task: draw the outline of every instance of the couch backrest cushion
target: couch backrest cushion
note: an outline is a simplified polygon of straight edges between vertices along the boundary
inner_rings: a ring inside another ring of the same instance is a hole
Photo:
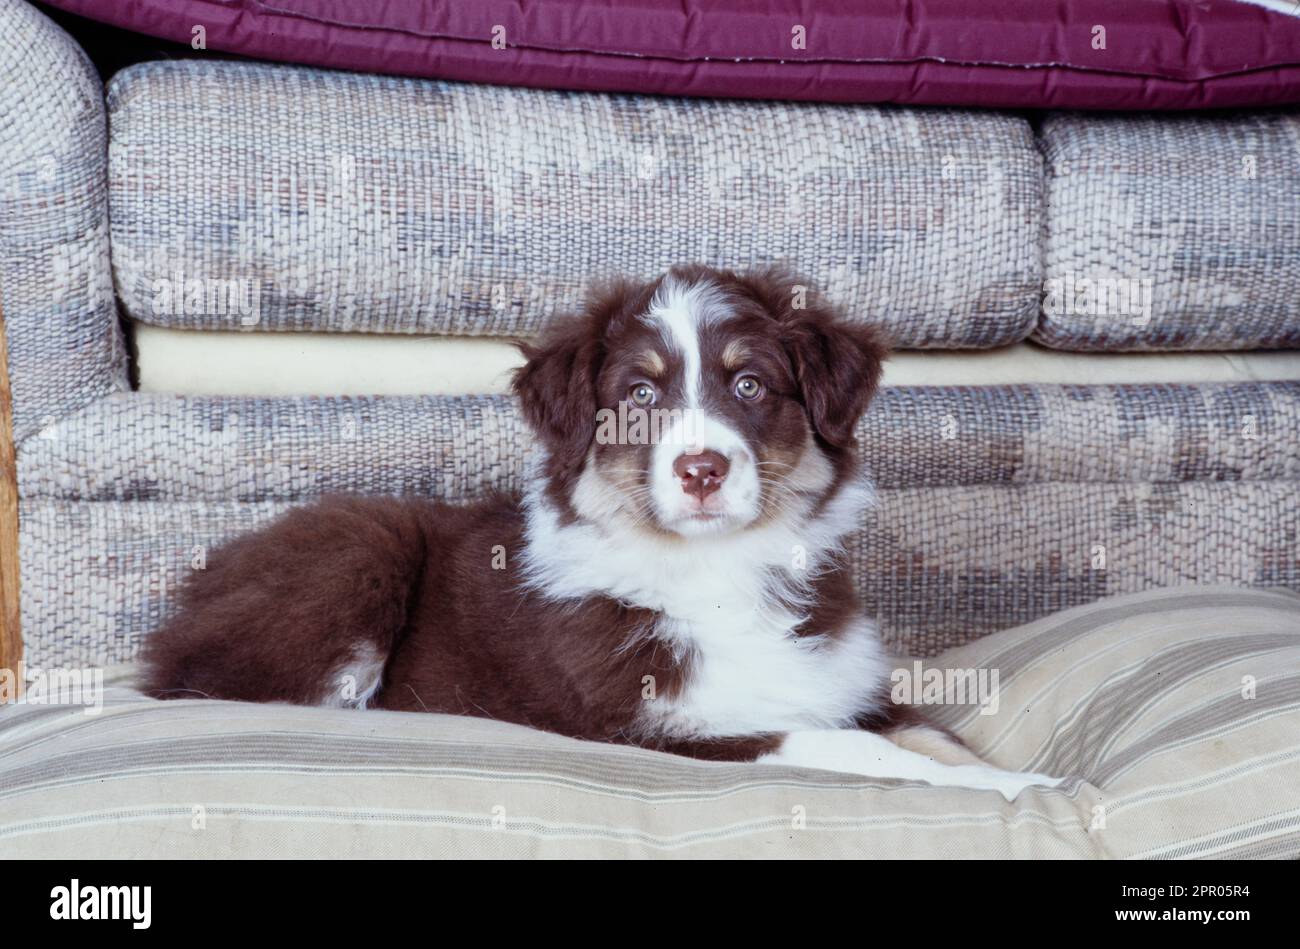
[[[1300,142],[1300,114],[1263,111],[1249,115],[1205,117],[1059,115],[1047,118],[1040,133],[1046,162],[1047,223],[1043,314],[1034,338],[1050,347],[1073,350],[1234,350],[1264,348],[1300,348]]]
[[[652,275],[677,262],[700,261],[731,266],[784,261],[825,289],[855,317],[883,322],[899,347],[991,347],[1023,339],[1035,323],[1040,294],[1041,161],[1027,121],[1005,114],[598,95],[398,79],[256,64],[190,62],[149,63],[120,72],[110,85],[110,195],[115,278],[124,308],[138,320],[176,327],[526,336],[578,301],[588,280],[616,274]]]

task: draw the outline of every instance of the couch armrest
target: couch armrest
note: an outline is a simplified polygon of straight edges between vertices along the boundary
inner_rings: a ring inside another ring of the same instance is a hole
[[[126,351],[117,317],[110,270],[106,172],[107,136],[103,88],[98,73],[78,45],[47,17],[21,0],[0,0],[0,298],[4,306],[16,444],[109,392],[128,388]]]

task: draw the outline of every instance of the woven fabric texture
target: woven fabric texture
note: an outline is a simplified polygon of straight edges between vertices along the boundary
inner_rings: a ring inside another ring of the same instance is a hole
[[[1008,768],[1030,768],[1068,779],[1059,789],[1027,789],[1012,804],[989,792],[764,765],[703,762],[628,747],[577,741],[487,719],[192,700],[166,703],[145,699],[130,688],[130,670],[110,676],[99,715],[72,704],[0,707],[0,850],[13,857],[716,857],[987,858],[1300,857],[1300,599],[1293,594],[1213,589],[1162,591],[1103,601],[984,639],[925,664],[927,669],[997,675],[997,708],[953,704],[925,706],[988,760]],[[205,802],[205,825],[195,828],[194,802]]]
[[[1043,344],[1069,350],[1225,350],[1300,347],[1300,130],[1300,115],[1287,111],[1233,116],[1187,117],[1060,115],[1045,121],[1040,138],[1046,165],[1047,221],[1043,313],[1033,337]]]
[[[1293,434],[1300,423],[1300,383],[1252,383],[1190,386],[1023,386],[884,389],[858,429],[859,444],[881,490],[882,504],[849,543],[859,588],[891,646],[924,654],[1102,596],[1167,584],[1221,582],[1300,587],[1300,506],[1295,503],[1300,472]],[[110,397],[43,429],[21,447],[19,463],[23,508],[23,610],[28,650],[45,661],[128,660],[165,613],[169,597],[196,554],[297,504],[334,491],[409,494],[457,502],[520,489],[532,438],[508,397],[242,399],[123,394]]]
[[[979,485],[881,490],[881,508],[867,515],[849,543],[850,562],[869,613],[877,617],[885,640],[894,651],[926,654],[1107,595],[1169,585],[1231,583],[1300,588],[1300,564],[1296,556],[1300,517],[1295,481],[1227,483]],[[22,620],[29,661],[49,665],[130,660],[169,610],[177,583],[220,542],[266,522],[291,504],[285,501],[87,502],[34,499],[21,502]]]
[[[131,393],[110,397],[45,428],[24,445],[18,460],[23,497],[86,501],[294,501],[334,492],[412,494],[452,501],[478,498],[491,491],[519,492],[532,439],[513,400],[504,396],[250,399]],[[878,486],[886,488],[1056,482],[1140,482],[1300,480],[1300,455],[1294,440],[1300,425],[1300,382],[1182,385],[903,387],[882,389],[857,429],[860,448]]]
[[[112,391],[126,389],[126,353],[118,327],[110,272],[105,160],[106,146],[105,106],[99,77],[82,50],[44,15],[20,0],[0,0],[0,300],[5,316],[16,441],[21,441],[42,426]]]
[[[178,327],[342,330],[529,336],[555,314],[577,306],[585,285],[596,276],[653,276],[676,262],[697,261],[733,266],[783,261],[798,268],[853,316],[882,322],[901,347],[989,347],[1023,339],[1034,324],[1041,283],[1037,222],[1041,217],[1041,162],[1027,121],[1004,114],[581,94],[397,79],[257,64],[170,62],[139,65],[116,75],[109,88],[113,264],[123,305],[136,319]]]

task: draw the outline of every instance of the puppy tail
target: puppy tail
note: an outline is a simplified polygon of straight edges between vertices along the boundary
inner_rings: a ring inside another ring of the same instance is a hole
[[[205,568],[193,571],[180,590],[178,611],[145,644],[143,690],[159,698],[210,698],[363,708],[382,690],[385,666],[405,628],[423,577],[427,545],[419,502],[388,498],[339,497],[293,510],[261,530],[243,536],[209,554]]]

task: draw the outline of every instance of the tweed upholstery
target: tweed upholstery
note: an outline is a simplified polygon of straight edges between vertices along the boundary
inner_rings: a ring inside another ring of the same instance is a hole
[[[569,739],[487,719],[192,700],[162,703],[132,691],[130,669],[109,675],[102,713],[88,716],[79,706],[19,705],[0,709],[0,850],[13,857],[645,857],[1053,858],[1300,857],[1300,599],[1293,594],[1212,588],[1160,591],[1098,602],[946,652],[925,665],[931,669],[997,672],[997,709],[951,704],[925,707],[991,762],[1068,778],[1059,789],[1030,788],[1009,804],[996,793],[766,765],[701,762],[638,749]]]
[[[504,396],[425,397],[245,398],[121,393],[49,426],[22,448],[19,468],[22,497],[79,501],[304,500],[330,492],[412,494],[452,501],[475,499],[493,491],[518,492],[532,438],[512,398]],[[1300,461],[1293,437],[1300,425],[1300,382],[1197,385],[898,387],[882,389],[856,430],[860,448],[879,488],[994,484],[1299,480]]]
[[[476,498],[491,490],[518,491],[529,436],[513,401],[503,396],[255,399],[129,394],[108,398],[50,427],[25,445],[19,461],[22,496],[95,501],[248,501],[308,499],[327,492],[410,493],[452,501]]]
[[[108,165],[99,88],[85,58],[49,21],[20,2],[0,5],[1,140],[15,160],[3,168],[3,284],[18,426],[24,637],[33,662],[128,660],[163,616],[195,553],[325,492],[407,493],[459,502],[519,486],[531,438],[506,398],[208,398],[129,393],[110,283],[107,211],[112,208],[112,268],[123,305],[134,314],[187,329],[239,326],[242,313],[208,307],[207,281],[246,281],[252,328],[530,335],[597,273],[655,271],[686,256],[736,263],[788,257],[858,315],[883,319],[903,346],[982,347],[1021,338],[1030,329],[1041,286],[1042,169],[1027,121],[991,113],[673,100],[476,87],[224,62],[157,63],[128,69],[111,85]],[[860,588],[892,647],[925,654],[1101,596],[1156,586],[1213,582],[1298,587],[1299,396],[1296,383],[1233,384],[886,388],[858,431],[883,499],[848,545]],[[1198,297],[1176,298],[1167,314],[1218,339],[1241,326],[1241,345],[1272,345],[1296,323],[1279,294],[1296,283],[1290,255],[1267,267],[1264,242],[1215,258],[1212,221],[1282,222],[1273,245],[1289,255],[1296,202],[1280,182],[1292,117],[1275,113],[1224,120],[1224,143],[1214,144],[1218,120],[1053,117],[1043,129],[1050,170],[1049,272],[1116,253],[1142,266],[1165,245],[1137,227],[1116,230],[1106,213],[1118,193],[1151,220],[1187,222],[1170,286],[1185,287],[1201,271],[1249,287],[1254,308],[1221,319]],[[1154,182],[1164,148],[1186,141],[1206,161],[1258,143],[1257,178],[1231,188],[1192,167]],[[1068,323],[1101,346],[1118,345],[1106,325]],[[1066,323],[1048,315],[1039,330],[1048,340]],[[1258,187],[1281,217],[1265,218]],[[155,308],[170,286],[172,311]]]
[[[1033,337],[1048,346],[1076,350],[1160,350],[1300,348],[1300,131],[1300,115],[1289,111],[1214,117],[1058,115],[1045,120],[1040,137],[1046,165],[1045,309]],[[1108,302],[1100,307],[1082,280],[1136,280],[1125,286],[1149,295],[1150,309]],[[1060,281],[1065,300],[1054,306],[1051,282]]]
[[[857,430],[861,448],[881,490],[882,503],[848,544],[860,591],[892,647],[921,655],[1108,594],[1186,582],[1234,582],[1300,587],[1300,507],[1294,503],[1300,463],[1293,436],[1300,423],[1300,382],[1170,386],[1084,386],[904,387],[883,389]],[[159,624],[194,555],[297,504],[335,490],[416,495],[458,502],[519,490],[532,438],[507,397],[242,399],[133,394],[113,395],[53,424],[25,443],[19,457],[23,512],[23,608],[28,650],[42,661],[120,661],[133,657],[143,637]]]
[[[869,614],[876,616],[887,644],[896,651],[926,655],[997,631],[1007,626],[1108,595],[1166,586],[1225,583],[1294,589],[1300,586],[1300,566],[1295,555],[1300,519],[1295,482],[1223,483],[1105,483],[903,489],[883,491],[881,511],[867,519],[850,547],[851,562]]]
[[[528,336],[554,314],[574,306],[593,276],[655,274],[684,259],[732,266],[781,261],[797,266],[853,315],[882,321],[903,347],[987,347],[1023,339],[1033,326],[1041,281],[1037,232],[1025,223],[1041,217],[1041,163],[1027,121],[989,113],[596,95],[408,80],[256,64],[168,62],[132,66],[110,82],[110,177],[115,277],[126,311],[144,322],[208,329],[300,329]],[[165,293],[186,280],[206,289],[181,306]],[[219,284],[232,279],[245,307],[232,306]]]
[[[1115,484],[1103,481],[1083,484],[979,485],[882,489],[879,509],[867,515],[849,543],[849,561],[860,593],[893,651],[926,655],[1051,612],[1111,594],[1163,586],[1217,582],[1298,588],[1300,572],[1295,553],[1300,521],[1295,481],[1205,482]],[[179,581],[220,542],[268,521],[291,505],[287,500],[221,500],[105,502],[29,499],[22,501],[22,607],[31,663],[120,662],[135,656],[144,637],[164,619]]]
[[[1295,482],[1258,482],[1118,483],[995,485],[883,489],[880,509],[866,516],[849,543],[850,564],[869,613],[876,617],[891,650],[926,655],[1104,595],[1167,586],[1217,582],[1300,588],[1300,568],[1295,553],[1300,524]],[[163,621],[179,581],[221,541],[265,523],[291,505],[286,501],[188,501],[81,502],[33,498],[21,503],[22,603],[26,647],[31,662],[41,664],[117,662],[134,658],[144,638]]]
[[[0,0],[0,298],[7,328],[15,439],[21,441],[43,425],[112,391],[126,388],[126,355],[118,326],[111,282],[105,174],[106,131],[103,92],[98,75],[81,49],[46,17],[21,0]]]

